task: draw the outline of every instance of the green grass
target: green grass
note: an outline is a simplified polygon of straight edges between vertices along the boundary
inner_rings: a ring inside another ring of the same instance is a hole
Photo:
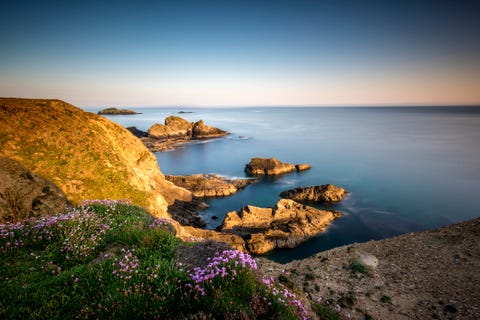
[[[295,319],[304,318],[306,313],[300,301],[282,285],[270,279],[261,279],[257,273],[255,261],[248,255],[232,250],[223,251],[220,255],[210,258],[209,265],[190,270],[179,267],[176,253],[178,246],[199,245],[183,243],[175,236],[173,227],[164,219],[154,219],[141,208],[116,201],[100,201],[69,210],[63,215],[17,224],[0,225],[0,319],[71,319],[75,318],[124,319],[172,319],[199,318],[203,315],[216,319],[247,319],[251,318],[274,319]]]
[[[320,304],[316,304],[313,306],[316,312],[320,319],[321,320],[338,320],[341,318],[340,317],[337,312],[332,309],[331,307]]]
[[[358,273],[363,274],[370,276],[371,275],[371,271],[369,267],[362,263],[362,262],[355,260],[348,266],[348,269],[354,274]]]

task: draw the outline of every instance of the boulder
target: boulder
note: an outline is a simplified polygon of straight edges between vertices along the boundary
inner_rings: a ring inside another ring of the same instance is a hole
[[[0,157],[0,223],[15,223],[29,218],[54,215],[62,212],[66,209],[68,202],[64,192],[52,182],[37,174],[31,172],[15,160],[5,157]]]
[[[301,187],[285,191],[280,194],[280,197],[297,201],[302,202],[304,201],[319,202],[323,203],[328,202],[334,202],[341,201],[345,196],[349,192],[344,189],[331,184],[327,184],[325,185],[314,186],[306,187]]]
[[[245,169],[245,173],[252,175],[277,175],[289,172],[296,171],[308,170],[311,166],[307,164],[303,164],[295,165],[287,163],[284,163],[274,158],[252,158],[250,163],[246,164]]]
[[[241,237],[245,240],[247,250],[254,254],[263,254],[277,248],[292,248],[304,241],[313,237],[323,232],[334,219],[338,218],[341,214],[337,211],[325,210],[320,210],[312,207],[306,206],[289,199],[281,199],[274,208],[263,208],[252,206],[247,206],[243,208],[238,212],[234,211],[228,213],[219,229],[222,233],[228,233],[237,235]]]
[[[164,177],[169,181],[180,187],[186,188],[186,189],[191,191],[194,196],[199,197],[222,197],[229,196],[241,190],[254,181],[253,179],[230,179],[211,174],[196,174],[192,175],[180,176],[168,175]]]
[[[190,136],[190,129],[191,131],[193,124],[188,121],[180,117],[176,116],[170,116],[166,118],[164,122],[166,126],[173,128],[176,128],[180,130],[186,130],[188,136],[189,134]]]
[[[172,126],[169,126],[161,124],[155,123],[148,130],[148,136],[155,139],[159,139],[163,140],[165,139],[180,138],[186,138],[188,134],[188,130],[183,129]]]
[[[193,125],[192,132],[192,137],[196,139],[198,139],[211,138],[224,136],[228,134],[229,133],[225,131],[214,127],[205,125],[204,121],[200,120]]]

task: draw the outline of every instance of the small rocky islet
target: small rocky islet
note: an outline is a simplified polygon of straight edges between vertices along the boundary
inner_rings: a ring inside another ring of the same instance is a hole
[[[169,116],[164,120],[164,124],[156,123],[149,128],[147,132],[142,131],[135,127],[128,127],[127,129],[134,135],[139,138],[150,151],[154,152],[170,150],[181,144],[190,142],[194,140],[218,138],[229,134],[227,131],[211,126],[206,125],[202,119],[196,122],[190,122],[178,116]]]
[[[142,114],[133,110],[128,109],[110,108],[105,108],[107,109],[103,109],[98,112],[99,115],[129,115]]]

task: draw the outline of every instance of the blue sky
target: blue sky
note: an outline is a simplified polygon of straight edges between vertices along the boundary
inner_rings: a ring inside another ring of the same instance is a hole
[[[177,106],[310,105],[480,104],[480,1],[472,1],[152,1],[4,1],[0,5],[0,96],[43,98],[59,98],[80,106]]]

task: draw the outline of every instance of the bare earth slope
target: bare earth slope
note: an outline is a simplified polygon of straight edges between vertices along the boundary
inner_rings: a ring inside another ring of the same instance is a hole
[[[153,214],[159,216],[166,216],[167,206],[173,203],[175,199],[191,200],[191,193],[166,181],[158,166],[155,156],[147,150],[141,141],[133,136],[128,130],[100,116],[82,110],[59,100],[0,98],[0,155],[14,159],[33,172],[39,174],[53,182],[63,190],[70,201],[75,203],[85,199],[111,199],[128,198],[135,204],[145,207]]]
[[[282,273],[306,294],[310,303],[319,303],[339,312],[342,319],[480,319],[480,218],[473,220],[431,231],[408,234],[384,240],[351,245],[334,249],[317,254],[309,258],[284,265],[280,265],[264,259],[259,259],[264,273],[278,276]],[[367,269],[368,275],[351,266],[352,261],[358,261],[360,255],[367,258],[365,262],[375,264],[375,256],[378,260],[378,266]]]

